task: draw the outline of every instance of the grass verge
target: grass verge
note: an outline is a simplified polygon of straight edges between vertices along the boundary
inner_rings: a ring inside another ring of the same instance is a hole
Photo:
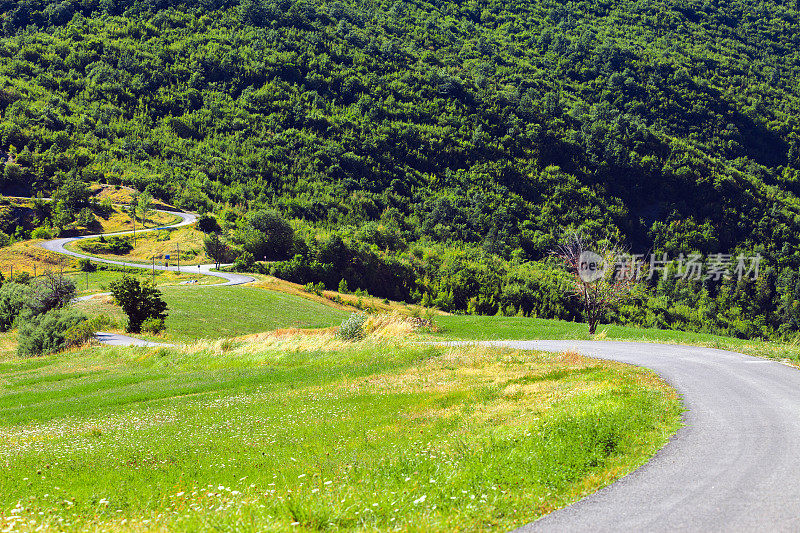
[[[514,317],[448,315],[437,317],[436,322],[442,327],[436,338],[472,340],[523,340],[546,339],[605,340],[695,345],[728,350],[790,363],[796,366],[800,365],[800,346],[796,343],[785,343],[755,340],[745,340],[709,334],[671,330],[651,329],[610,325],[599,325],[598,334],[593,336],[588,333],[588,326],[583,323],[534,318]]]

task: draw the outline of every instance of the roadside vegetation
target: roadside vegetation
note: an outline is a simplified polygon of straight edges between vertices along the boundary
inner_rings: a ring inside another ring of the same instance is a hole
[[[362,341],[342,340],[333,332],[263,334],[247,340],[206,341],[175,349],[102,348],[81,350],[35,360],[6,360],[0,364],[0,453],[5,466],[0,473],[0,527],[16,530],[86,529],[143,530],[255,529],[458,530],[512,529],[613,481],[646,461],[679,426],[680,405],[673,391],[649,371],[572,355],[479,348],[451,348],[410,344],[416,323],[383,317],[366,322]]]
[[[782,342],[740,339],[706,333],[699,333],[674,330],[608,325],[599,326],[597,334],[590,335],[585,323],[522,317],[498,317],[445,315],[435,318],[440,330],[433,334],[437,339],[470,340],[530,340],[545,339],[606,340],[694,345],[734,351],[785,362],[800,366],[800,347],[797,342]]]

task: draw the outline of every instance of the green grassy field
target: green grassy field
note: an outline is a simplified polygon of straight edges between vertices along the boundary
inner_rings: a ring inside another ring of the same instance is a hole
[[[442,330],[435,337],[471,340],[527,340],[544,339],[609,340],[699,345],[735,351],[780,360],[787,360],[796,364],[800,363],[800,347],[795,344],[778,343],[754,340],[745,340],[708,334],[668,330],[639,328],[611,325],[602,325],[598,327],[598,334],[593,336],[588,333],[588,326],[583,323],[534,318],[514,317],[448,315],[436,317],[436,321]]]
[[[161,290],[169,307],[165,340],[179,342],[208,338],[234,337],[282,328],[318,328],[338,325],[350,313],[325,304],[300,297],[251,287],[233,286],[204,288],[195,286],[164,286]],[[121,322],[123,318],[121,311],[107,300],[96,299],[75,304],[90,315],[105,313]]]
[[[622,476],[648,459],[679,425],[680,407],[674,392],[647,370],[575,356],[490,349],[421,346],[369,339],[353,344],[321,335],[247,343],[218,341],[180,349],[95,348],[37,359],[0,361],[0,529],[19,531],[64,530],[194,531],[289,530],[507,530],[566,504]]]

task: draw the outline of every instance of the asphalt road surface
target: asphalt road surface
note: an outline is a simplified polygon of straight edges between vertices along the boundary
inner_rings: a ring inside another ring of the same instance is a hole
[[[121,266],[131,267],[152,270],[153,266],[148,264],[119,261],[95,257],[66,249],[65,246],[79,240],[98,238],[100,234],[75,237],[62,238],[41,242],[40,246],[51,251],[78,258],[87,258],[93,261]],[[212,285],[197,285],[207,287],[214,287],[236,285],[247,283],[254,281],[253,277],[240,274],[223,272],[212,272],[213,264],[196,266],[182,266],[180,271],[186,273],[195,273],[223,278],[225,282]],[[137,234],[168,228],[175,228],[190,225],[196,221],[196,215],[190,213],[174,212],[166,212],[180,217],[181,221],[174,224],[161,226],[149,229],[137,230]],[[155,265],[155,270],[179,272],[178,266],[171,266]],[[131,235],[134,231],[126,231],[109,234],[105,234],[105,236]]]
[[[570,350],[596,358],[613,360],[653,369],[680,392],[686,408],[685,425],[651,461],[633,473],[602,490],[520,529],[524,532],[679,531],[800,531],[800,371],[778,362],[715,349],[685,346],[603,341],[543,341],[511,341],[484,343],[518,348],[560,352]]]
[[[169,347],[174,345],[172,344],[153,342],[118,334],[105,332],[97,332],[94,337],[100,342],[108,345],[117,346],[129,346],[152,347]]]

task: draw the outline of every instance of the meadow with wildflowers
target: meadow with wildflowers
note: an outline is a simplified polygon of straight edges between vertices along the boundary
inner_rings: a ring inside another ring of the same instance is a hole
[[[331,331],[291,331],[196,343],[176,348],[93,347],[26,361],[5,354],[0,362],[0,526],[1,531],[391,530],[409,531],[511,529],[566,504],[633,470],[660,448],[680,424],[680,403],[674,391],[648,370],[584,358],[574,353],[552,354],[496,348],[431,346],[402,340],[413,326],[411,319],[371,317],[362,340],[346,341]]]

